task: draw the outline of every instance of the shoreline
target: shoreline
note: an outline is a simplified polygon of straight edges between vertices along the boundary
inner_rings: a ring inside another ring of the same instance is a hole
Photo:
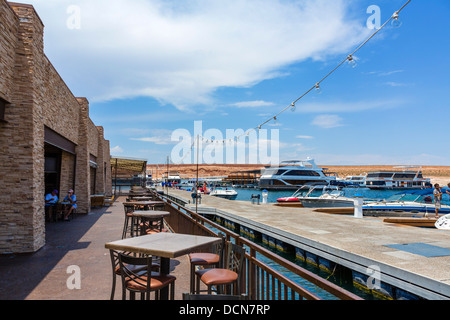
[[[218,177],[227,176],[235,172],[250,171],[257,171],[265,168],[265,165],[255,164],[199,164],[199,177]],[[351,175],[359,175],[370,171],[383,170],[391,170],[400,165],[318,165],[319,167],[326,168],[328,172],[337,174],[341,178]],[[423,176],[430,179],[432,184],[438,183],[442,186],[446,186],[450,181],[450,166],[433,166],[417,166],[422,168]],[[180,165],[170,164],[168,168],[171,171],[179,172],[180,176],[185,177],[195,177],[197,173],[197,164],[182,164]],[[152,172],[153,177],[157,179],[162,177],[162,174],[167,171],[167,164],[147,164],[147,170]]]

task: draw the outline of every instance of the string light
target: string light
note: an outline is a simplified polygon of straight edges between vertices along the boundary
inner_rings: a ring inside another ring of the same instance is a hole
[[[319,83],[316,83],[315,86],[315,91],[317,94],[321,94],[322,92],[321,88]]]
[[[349,64],[352,68],[356,68],[357,64],[355,58],[351,55],[349,55],[347,59]]]
[[[278,120],[276,115],[273,119],[274,121],[274,125],[278,125],[278,123],[279,125]]]
[[[291,111],[294,112],[296,111],[296,105],[294,101],[291,105]]]
[[[398,11],[393,14],[391,23],[392,27],[397,28],[399,28],[402,24],[402,23],[399,19],[399,13]]]
[[[239,141],[240,137],[248,136],[251,131],[261,130],[262,126],[268,123],[273,120],[275,124],[278,124],[278,117],[287,110],[289,109],[293,112],[297,111],[296,110],[296,103],[312,91],[314,91],[318,94],[321,94],[322,90],[321,89],[320,84],[329,77],[346,62],[354,68],[357,66],[354,55],[363,47],[377,34],[386,27],[386,26],[390,21],[392,26],[396,28],[400,27],[402,23],[399,18],[401,11],[413,0],[408,0],[402,7],[391,16],[389,20],[388,20],[357,48],[324,77],[312,87],[308,90],[302,95],[276,115],[270,118],[261,124],[254,128],[239,136],[235,136],[235,140],[230,138],[230,142],[237,144]],[[212,139],[210,143],[215,143]],[[190,147],[193,148],[194,144]],[[183,161],[186,156],[183,158]],[[208,140],[205,141],[209,142]]]

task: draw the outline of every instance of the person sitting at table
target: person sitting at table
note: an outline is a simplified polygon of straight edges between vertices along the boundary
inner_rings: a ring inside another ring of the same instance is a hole
[[[50,193],[45,196],[45,207],[47,215],[47,221],[49,221],[53,214],[54,207],[55,207],[59,199],[58,198],[57,193],[58,195],[58,190],[55,189]]]
[[[75,195],[73,190],[71,188],[68,192],[68,193],[64,199],[64,202],[68,202],[69,204],[65,206],[64,219],[64,221],[69,221],[68,217],[69,217],[73,210],[74,210],[77,208],[76,199],[76,195]]]

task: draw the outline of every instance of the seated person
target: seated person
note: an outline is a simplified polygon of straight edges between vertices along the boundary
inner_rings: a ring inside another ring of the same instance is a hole
[[[59,200],[57,194],[58,194],[58,190],[55,189],[50,193],[46,195],[45,200],[45,204],[46,212],[48,212],[48,216],[47,219],[48,221],[51,216],[52,218],[53,209]]]
[[[73,210],[77,208],[76,199],[76,195],[75,195],[73,190],[71,188],[68,192],[67,196],[64,198],[64,202],[68,202],[70,203],[66,206],[65,207],[64,217],[64,221],[68,221],[68,217],[69,217]]]

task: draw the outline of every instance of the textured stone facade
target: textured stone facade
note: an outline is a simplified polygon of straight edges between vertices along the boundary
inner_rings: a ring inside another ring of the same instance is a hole
[[[33,252],[45,245],[45,216],[44,212],[45,182],[45,149],[49,142],[46,139],[46,132],[51,131],[55,136],[71,145],[75,146],[73,150],[67,150],[57,144],[51,146],[60,148],[60,158],[59,183],[60,196],[64,197],[68,189],[74,188],[78,199],[78,213],[89,213],[90,206],[91,187],[98,193],[111,194],[111,171],[108,141],[104,139],[103,128],[95,126],[89,118],[89,101],[85,98],[75,98],[44,53],[43,33],[44,25],[32,6],[0,0],[0,99],[7,102],[4,119],[0,125],[0,254]],[[91,166],[95,168],[95,186],[91,186]],[[89,159],[97,159],[95,164]]]

